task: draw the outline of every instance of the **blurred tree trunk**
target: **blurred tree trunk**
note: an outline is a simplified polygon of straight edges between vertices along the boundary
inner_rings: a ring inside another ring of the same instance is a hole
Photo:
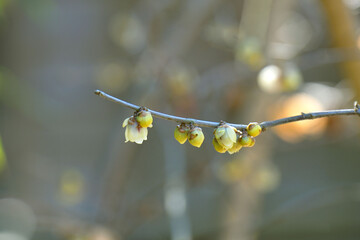
[[[342,0],[334,0],[330,1],[326,0],[320,0],[323,7],[328,27],[332,40],[333,47],[347,49],[357,49],[356,40],[356,31],[355,22],[350,12],[347,8]],[[355,94],[355,98],[359,99],[360,95],[360,61],[353,61],[346,61],[342,62],[342,68],[344,75],[349,81],[352,88]]]

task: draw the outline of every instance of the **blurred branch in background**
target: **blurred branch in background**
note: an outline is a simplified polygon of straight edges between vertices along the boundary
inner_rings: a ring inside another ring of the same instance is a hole
[[[331,1],[321,0],[327,22],[329,31],[331,36],[331,42],[335,48],[348,49],[354,49],[357,47],[356,40],[356,29],[354,20],[350,13],[350,11],[345,5],[344,1]],[[341,65],[343,69],[345,76],[351,84],[352,89],[355,93],[356,97],[360,97],[360,61],[356,61],[344,61]]]
[[[2,141],[1,136],[0,137],[0,175],[2,171],[4,171],[5,168],[7,164],[7,160],[6,157],[5,152]]]
[[[164,203],[166,212],[169,218],[171,233],[171,240],[191,240],[193,237],[191,226],[191,221],[188,212],[189,210],[188,205],[189,205],[187,193],[186,172],[186,162],[185,151],[177,151],[175,142],[168,141],[169,133],[164,133],[164,129],[158,128],[163,136],[164,154],[165,162]],[[174,156],[173,152],[179,153]]]

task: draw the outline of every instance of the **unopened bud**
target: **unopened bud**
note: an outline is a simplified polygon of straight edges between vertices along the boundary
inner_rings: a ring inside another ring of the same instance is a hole
[[[178,125],[175,130],[174,132],[174,136],[177,141],[181,144],[184,144],[188,138],[188,131],[189,131],[188,127],[187,127],[183,125]]]
[[[188,136],[189,143],[194,146],[200,148],[204,140],[204,135],[201,128],[197,127],[191,129]]]
[[[262,130],[261,126],[258,123],[254,122],[253,123],[249,123],[246,129],[248,134],[249,135],[253,137],[255,137],[259,135],[260,135],[260,134]]]
[[[250,136],[246,135],[242,135],[240,138],[240,142],[242,146],[247,147],[250,145],[251,145],[252,141]]]
[[[141,110],[141,111],[137,113],[136,117],[136,121],[138,122],[141,127],[145,128],[152,127],[153,119],[153,118],[150,112],[145,110]]]

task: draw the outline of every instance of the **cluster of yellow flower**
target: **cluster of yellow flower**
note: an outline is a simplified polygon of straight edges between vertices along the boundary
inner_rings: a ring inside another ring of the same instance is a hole
[[[254,137],[258,136],[262,130],[261,126],[257,123],[250,123],[247,127],[246,132],[242,132],[239,130],[223,122],[221,122],[219,126],[214,130],[214,134],[213,143],[215,150],[221,153],[227,152],[231,154],[238,152],[242,147],[250,147],[254,146],[255,142]],[[180,143],[183,144],[188,140],[193,146],[200,147],[204,140],[204,135],[200,127],[195,127],[191,124],[182,123],[176,127],[174,134],[175,139]]]
[[[222,121],[214,131],[213,145],[216,151],[223,153],[227,152],[231,154],[238,152],[243,147],[252,147],[255,143],[254,137],[258,136],[262,130],[261,126],[257,123],[249,123],[245,131],[243,132],[223,122]],[[123,123],[123,127],[126,127],[125,134],[126,141],[134,142],[141,145],[144,140],[147,140],[148,127],[152,127],[153,118],[150,112],[143,108],[141,108],[135,112],[134,115],[126,119]],[[199,148],[202,144],[205,138],[201,128],[195,126],[191,123],[182,123],[176,127],[174,134],[175,139],[181,144],[183,144],[188,140],[191,145]]]
[[[221,153],[225,153],[226,151],[231,154],[238,152],[242,147],[250,147],[254,146],[255,142],[254,138],[260,134],[262,130],[261,126],[257,123],[250,123],[247,127],[246,132],[242,132],[234,127],[230,126],[225,123],[221,123],[214,131],[213,143],[215,150]]]
[[[148,131],[147,129],[148,127],[152,127],[153,118],[150,112],[142,108],[139,109],[139,110],[134,113],[134,115],[124,120],[123,125],[121,126],[126,127],[125,134],[125,136],[126,142],[131,141],[129,142],[134,142],[138,144],[142,144],[143,141],[148,139],[147,138]]]
[[[184,144],[188,139],[190,144],[194,146],[199,148],[202,144],[204,140],[204,135],[201,128],[197,127],[195,127],[191,124],[187,124],[183,123],[176,127],[174,134],[175,139],[181,144]]]

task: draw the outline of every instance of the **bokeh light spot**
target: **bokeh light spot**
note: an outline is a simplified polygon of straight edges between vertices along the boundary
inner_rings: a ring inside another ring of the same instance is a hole
[[[300,115],[302,112],[307,113],[311,112],[324,111],[324,108],[320,101],[310,95],[304,93],[300,93],[280,100],[269,112],[270,118],[273,119],[277,119],[296,115]],[[305,120],[281,125],[273,128],[274,130],[279,137],[285,141],[293,143],[299,142],[301,140],[306,136],[319,136],[325,131],[328,120],[327,118],[318,118],[320,119]]]

